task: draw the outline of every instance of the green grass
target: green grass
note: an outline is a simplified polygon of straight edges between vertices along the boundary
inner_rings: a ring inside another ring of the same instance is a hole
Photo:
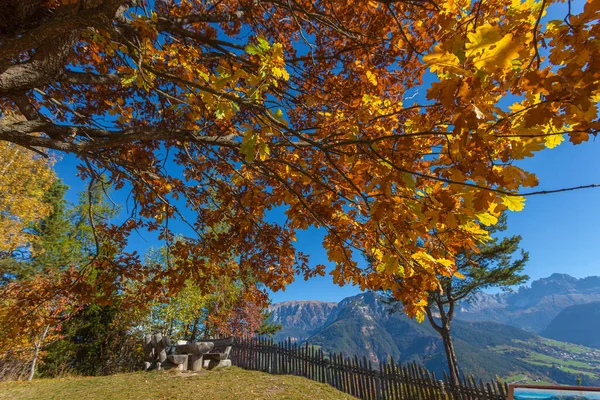
[[[196,374],[183,374],[175,372],[140,372],[99,377],[77,377],[35,380],[31,382],[16,382],[0,383],[0,399],[22,400],[29,399],[42,399],[109,400],[113,399],[144,400],[204,398],[209,399],[287,399],[293,400],[314,399],[352,399],[354,398],[326,385],[296,376],[274,375],[231,367],[231,368],[200,372]]]
[[[519,374],[517,375],[511,376],[503,378],[502,380],[507,383],[511,383],[519,381],[521,381],[527,378],[528,377],[524,374]]]
[[[557,341],[555,340],[543,338],[542,343],[548,346],[563,350],[568,353],[577,354],[583,354],[588,353],[594,351],[598,351],[598,349],[594,349],[587,347],[575,344]]]
[[[587,357],[585,354],[598,352],[596,350],[578,345],[547,339],[542,339],[534,342],[514,340],[514,345],[508,344],[491,347],[489,349],[496,352],[518,358],[520,360],[529,364],[546,368],[551,368],[557,365],[562,371],[576,375],[584,375],[591,379],[600,379],[600,359],[596,356],[591,354]],[[521,383],[528,383],[536,378],[544,378],[534,373],[530,376],[523,377],[524,374],[505,378],[508,383],[518,381]],[[577,360],[563,358],[557,354],[555,356],[544,353],[556,351],[575,354],[581,359]],[[542,382],[531,382],[536,384]]]
[[[564,360],[557,358],[541,354],[530,353],[528,359],[533,361],[544,362],[550,365],[555,364],[561,365],[578,368],[589,369],[590,367],[589,365],[583,362],[570,360]]]
[[[527,375],[523,374],[517,374],[519,375],[515,375],[503,378],[502,380],[506,383],[510,384],[511,383],[519,382],[521,384],[525,384],[548,385],[553,385],[554,383],[550,381],[543,380],[532,378]]]

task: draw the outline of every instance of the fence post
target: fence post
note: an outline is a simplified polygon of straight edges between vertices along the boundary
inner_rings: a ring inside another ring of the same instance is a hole
[[[445,384],[443,380],[438,380],[439,390],[440,390],[440,394],[444,400],[446,396],[445,385]]]

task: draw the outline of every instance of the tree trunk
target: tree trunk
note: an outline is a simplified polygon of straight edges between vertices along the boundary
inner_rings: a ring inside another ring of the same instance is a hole
[[[452,384],[456,385],[460,384],[460,377],[458,363],[453,342],[451,336],[450,329],[450,325],[453,315],[453,303],[450,311],[452,312],[446,313],[442,303],[437,297],[436,301],[440,315],[440,320],[441,324],[436,323],[431,309],[428,305],[425,309],[426,314],[431,325],[440,335],[443,341],[450,376],[450,380]]]
[[[39,352],[44,342],[46,336],[50,327],[48,324],[45,329],[42,335],[37,342],[35,340],[34,343],[35,347],[34,354],[31,365],[29,378],[28,379],[30,382],[33,378],[35,373],[36,365],[39,354]]]
[[[193,323],[193,328],[189,339],[190,343],[194,341],[196,337],[198,329],[199,319],[198,317]]]
[[[448,326],[443,326],[440,332],[444,345],[448,366],[450,374],[450,379],[452,384],[456,385],[460,384],[460,377],[457,359],[453,342],[450,334],[450,330]]]

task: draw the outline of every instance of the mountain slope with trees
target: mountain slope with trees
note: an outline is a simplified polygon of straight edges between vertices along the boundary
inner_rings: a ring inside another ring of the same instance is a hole
[[[542,333],[543,336],[554,339],[600,349],[600,302],[593,302],[584,304],[571,306],[564,309],[556,316]]]
[[[287,301],[270,305],[267,310],[272,313],[271,319],[273,323],[281,325],[282,329],[274,334],[274,339],[279,341],[290,338],[295,341],[304,340],[318,329],[321,328],[333,310],[338,304],[334,302],[306,301]]]
[[[529,381],[539,380],[569,384],[576,384],[578,375],[588,384],[600,384],[600,352],[570,344],[554,342],[519,328],[492,322],[471,322],[456,320],[452,328],[460,368],[462,372],[484,378],[523,376]],[[311,336],[306,337],[302,340],[330,352],[342,352],[347,355],[364,356],[374,362],[384,361],[391,357],[396,361],[406,362],[415,361],[423,364],[439,376],[447,369],[443,344],[437,332],[428,323],[419,323],[403,314],[388,312],[389,306],[377,294],[366,293],[344,299],[334,308],[322,327]]]

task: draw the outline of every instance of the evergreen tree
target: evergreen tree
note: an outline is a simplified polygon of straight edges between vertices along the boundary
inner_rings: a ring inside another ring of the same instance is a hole
[[[72,227],[69,217],[69,207],[64,197],[69,187],[57,179],[44,194],[43,201],[51,210],[47,217],[30,225],[27,229],[29,236],[32,240],[27,247],[22,247],[4,255],[0,260],[0,282],[5,283],[30,278],[36,274],[47,273],[51,270],[60,269],[72,265],[78,259],[81,246],[71,236]]]
[[[262,322],[260,327],[257,333],[260,335],[272,336],[283,328],[282,325],[274,323],[273,318],[273,312],[269,312],[266,308],[262,313]]]
[[[455,307],[458,302],[471,300],[476,293],[489,288],[498,288],[502,290],[507,290],[516,285],[524,283],[529,277],[522,272],[528,259],[528,253],[522,250],[516,257],[522,236],[512,236],[499,239],[496,234],[507,229],[506,215],[503,214],[496,225],[485,227],[492,239],[480,244],[476,251],[466,250],[457,255],[455,260],[458,274],[465,278],[438,275],[441,291],[429,291],[429,300],[425,310],[429,322],[442,338],[447,359],[451,381],[458,384],[460,375],[458,362],[451,334],[451,323],[455,314]],[[391,311],[401,311],[402,307],[401,303],[390,297],[387,302],[392,306]]]

